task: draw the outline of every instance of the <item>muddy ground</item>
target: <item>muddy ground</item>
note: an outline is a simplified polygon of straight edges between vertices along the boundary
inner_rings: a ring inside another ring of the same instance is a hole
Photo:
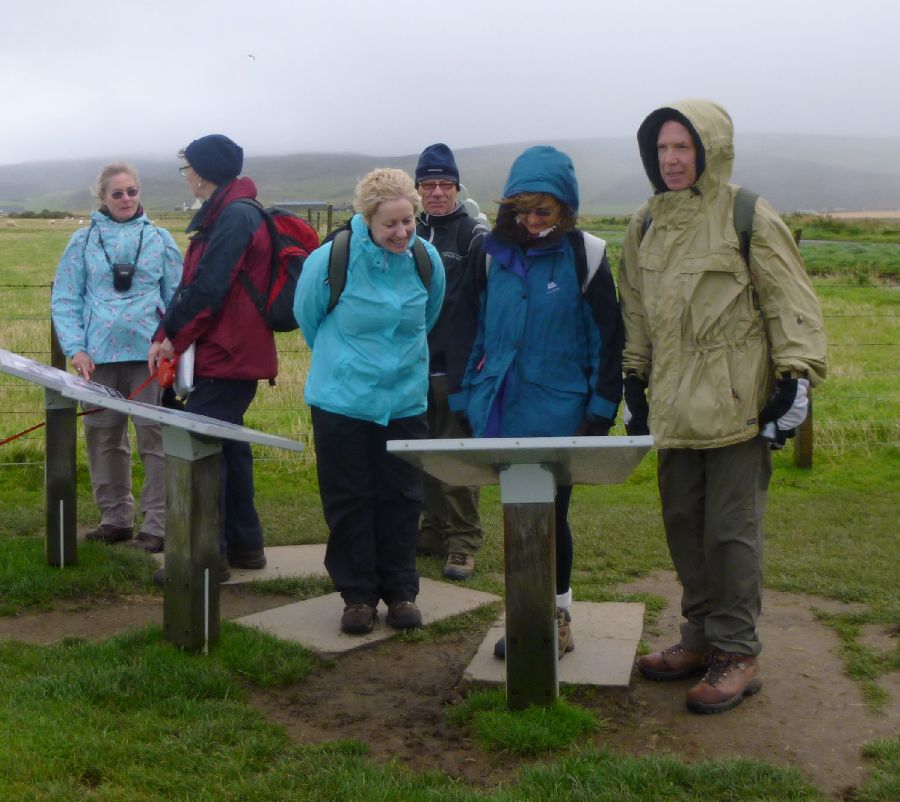
[[[763,691],[726,715],[698,716],[685,711],[683,697],[690,683],[650,683],[634,674],[630,688],[579,692],[578,703],[601,715],[605,726],[593,738],[598,747],[629,755],[668,754],[690,761],[738,755],[797,768],[817,787],[838,799],[864,781],[868,767],[859,750],[868,741],[895,736],[900,729],[900,675],[895,673],[881,681],[892,697],[883,714],[872,713],[863,701],[858,686],[843,675],[837,636],[813,616],[812,608],[842,610],[842,605],[819,598],[767,591],[760,628],[765,647],[761,660],[764,682]],[[445,635],[431,642],[413,643],[396,639],[339,657],[303,682],[276,690],[251,692],[250,702],[301,743],[354,739],[368,743],[374,760],[397,760],[414,771],[439,770],[483,790],[514,781],[527,759],[486,754],[462,731],[446,723],[445,710],[467,692],[461,678],[484,633]],[[51,612],[0,619],[0,637],[47,644],[67,635],[95,639],[162,620],[162,597],[150,595],[69,610],[61,605]],[[626,592],[644,591],[665,597],[670,603],[658,622],[642,636],[652,648],[669,645],[677,638],[679,588],[672,572],[659,572],[619,589]],[[222,617],[234,618],[290,601],[284,597],[258,596],[247,587],[224,586],[221,599]],[[866,643],[875,649],[892,650],[899,632],[874,629],[866,633]],[[577,644],[577,620],[572,623]]]

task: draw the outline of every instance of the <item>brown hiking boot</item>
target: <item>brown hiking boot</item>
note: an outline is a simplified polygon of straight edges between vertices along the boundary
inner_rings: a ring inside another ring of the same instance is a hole
[[[134,539],[126,544],[129,547],[141,550],[150,553],[160,553],[164,551],[164,538],[157,535],[144,532],[139,532]]]
[[[341,620],[341,630],[348,634],[367,634],[372,631],[377,620],[377,607],[363,603],[350,603],[345,606]]]
[[[702,680],[687,692],[686,702],[688,709],[693,712],[705,714],[725,712],[740,704],[744,697],[757,693],[762,688],[762,680],[759,674],[758,660],[755,656],[725,652],[716,648],[711,657],[708,668]]]
[[[415,603],[411,601],[396,601],[388,604],[387,623],[395,629],[405,629],[418,628],[422,626],[422,620],[421,613]]]
[[[131,540],[133,536],[133,527],[117,527],[107,524],[100,524],[97,529],[87,532],[84,540],[112,544],[123,541]]]
[[[475,555],[458,552],[452,552],[448,556],[443,569],[443,576],[449,579],[462,581],[471,578],[474,573],[475,563]]]
[[[422,529],[419,533],[416,550],[418,554],[428,556],[445,556],[447,552],[443,537],[436,530],[428,528],[429,529]]]
[[[568,610],[561,608],[557,608],[556,613],[558,628],[558,659],[562,659],[565,654],[575,650],[574,641],[571,630],[571,616]]]
[[[688,678],[703,673],[708,663],[708,654],[686,650],[683,646],[677,644],[661,651],[642,656],[638,660],[637,665],[641,674],[648,679],[656,681],[673,681]]]
[[[564,655],[574,650],[574,641],[571,630],[571,617],[569,611],[558,607],[556,612],[558,628],[558,659],[562,659]],[[497,640],[494,646],[493,654],[497,659],[505,660],[506,654],[506,635]]]

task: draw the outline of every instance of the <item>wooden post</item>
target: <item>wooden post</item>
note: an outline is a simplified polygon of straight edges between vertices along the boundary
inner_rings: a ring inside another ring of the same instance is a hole
[[[503,505],[506,602],[506,653],[507,705],[509,709],[523,709],[529,706],[552,706],[558,698],[558,666],[557,623],[555,615],[555,516],[554,511],[555,481],[549,469],[542,465],[511,465],[500,472],[501,500]]]
[[[163,616],[164,638],[182,648],[193,651],[204,651],[219,640],[219,543],[221,472],[221,445],[219,441],[201,437],[173,426],[163,425],[163,439],[166,456],[166,516],[165,581]]]
[[[326,226],[327,226],[326,233],[330,233],[332,228],[333,218],[333,205],[328,203],[327,207]]]
[[[808,413],[806,418],[802,424],[798,427],[795,435],[793,449],[795,466],[802,468],[811,469],[813,464],[813,413],[812,392],[811,387],[808,391]]]
[[[61,567],[77,565],[77,517],[76,442],[77,434],[76,415],[77,403],[45,388],[45,411],[46,421],[45,444],[45,548],[48,565]],[[66,370],[66,360],[51,319],[50,336],[50,362],[52,367],[62,370]]]
[[[61,568],[77,564],[76,526],[77,522],[76,477],[76,402],[61,396],[58,392],[45,388],[46,433],[45,438],[45,512],[46,556],[49,565]]]

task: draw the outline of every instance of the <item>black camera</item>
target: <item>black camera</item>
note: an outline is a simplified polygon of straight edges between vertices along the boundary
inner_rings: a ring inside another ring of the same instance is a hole
[[[114,288],[121,293],[130,290],[136,267],[134,264],[115,263],[112,268]]]

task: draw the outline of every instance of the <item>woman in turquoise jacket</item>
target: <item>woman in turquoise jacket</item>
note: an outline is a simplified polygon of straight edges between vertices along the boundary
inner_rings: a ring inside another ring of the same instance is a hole
[[[427,289],[411,255],[419,197],[411,178],[399,169],[379,169],[364,177],[356,189],[345,287],[333,311],[327,311],[331,294],[327,281],[331,242],[314,252],[306,259],[295,296],[294,313],[313,356],[305,388],[305,399],[311,409],[321,499],[329,533],[325,565],[345,604],[340,629],[351,634],[369,633],[377,620],[377,605],[381,598],[388,606],[387,622],[398,629],[421,626],[421,616],[415,602],[419,587],[415,550],[421,504],[421,478],[418,469],[387,453],[386,441],[427,437],[428,333],[437,320],[444,296],[445,274],[438,252],[428,243],[424,243],[433,268]]]
[[[153,226],[141,207],[139,174],[130,165],[118,163],[105,166],[98,178],[96,192],[102,206],[91,214],[91,225],[74,233],[61,259],[52,290],[52,319],[62,350],[71,360],[72,366],[83,378],[103,384],[129,397],[148,377],[147,360],[151,339],[181,279],[182,261],[180,252],[169,231]],[[128,417],[122,413],[85,406],[96,411],[84,418],[88,462],[95,500],[101,512],[101,525],[86,535],[87,539],[110,543],[132,539],[136,508],[131,490],[131,451],[128,438]],[[142,529],[132,544],[150,552],[162,552],[165,529],[165,491],[164,456],[159,425],[134,418],[137,444],[145,475],[140,504],[143,515]],[[159,404],[160,386],[153,381],[134,400]]]
[[[579,200],[578,186],[572,162],[566,154],[547,145],[526,149],[513,163],[505,186],[494,229],[485,237],[482,262],[471,282],[480,291],[469,307],[479,310],[474,340],[460,391],[450,398],[451,409],[465,414],[476,437],[606,436],[614,422],[621,395],[621,362],[623,327],[615,286],[605,253],[605,242],[575,229]],[[572,485],[561,485],[556,491],[556,595],[560,658],[574,648],[570,616],[573,543],[567,517]],[[505,638],[495,645],[496,656],[505,658]],[[467,328],[457,319],[458,329]]]

